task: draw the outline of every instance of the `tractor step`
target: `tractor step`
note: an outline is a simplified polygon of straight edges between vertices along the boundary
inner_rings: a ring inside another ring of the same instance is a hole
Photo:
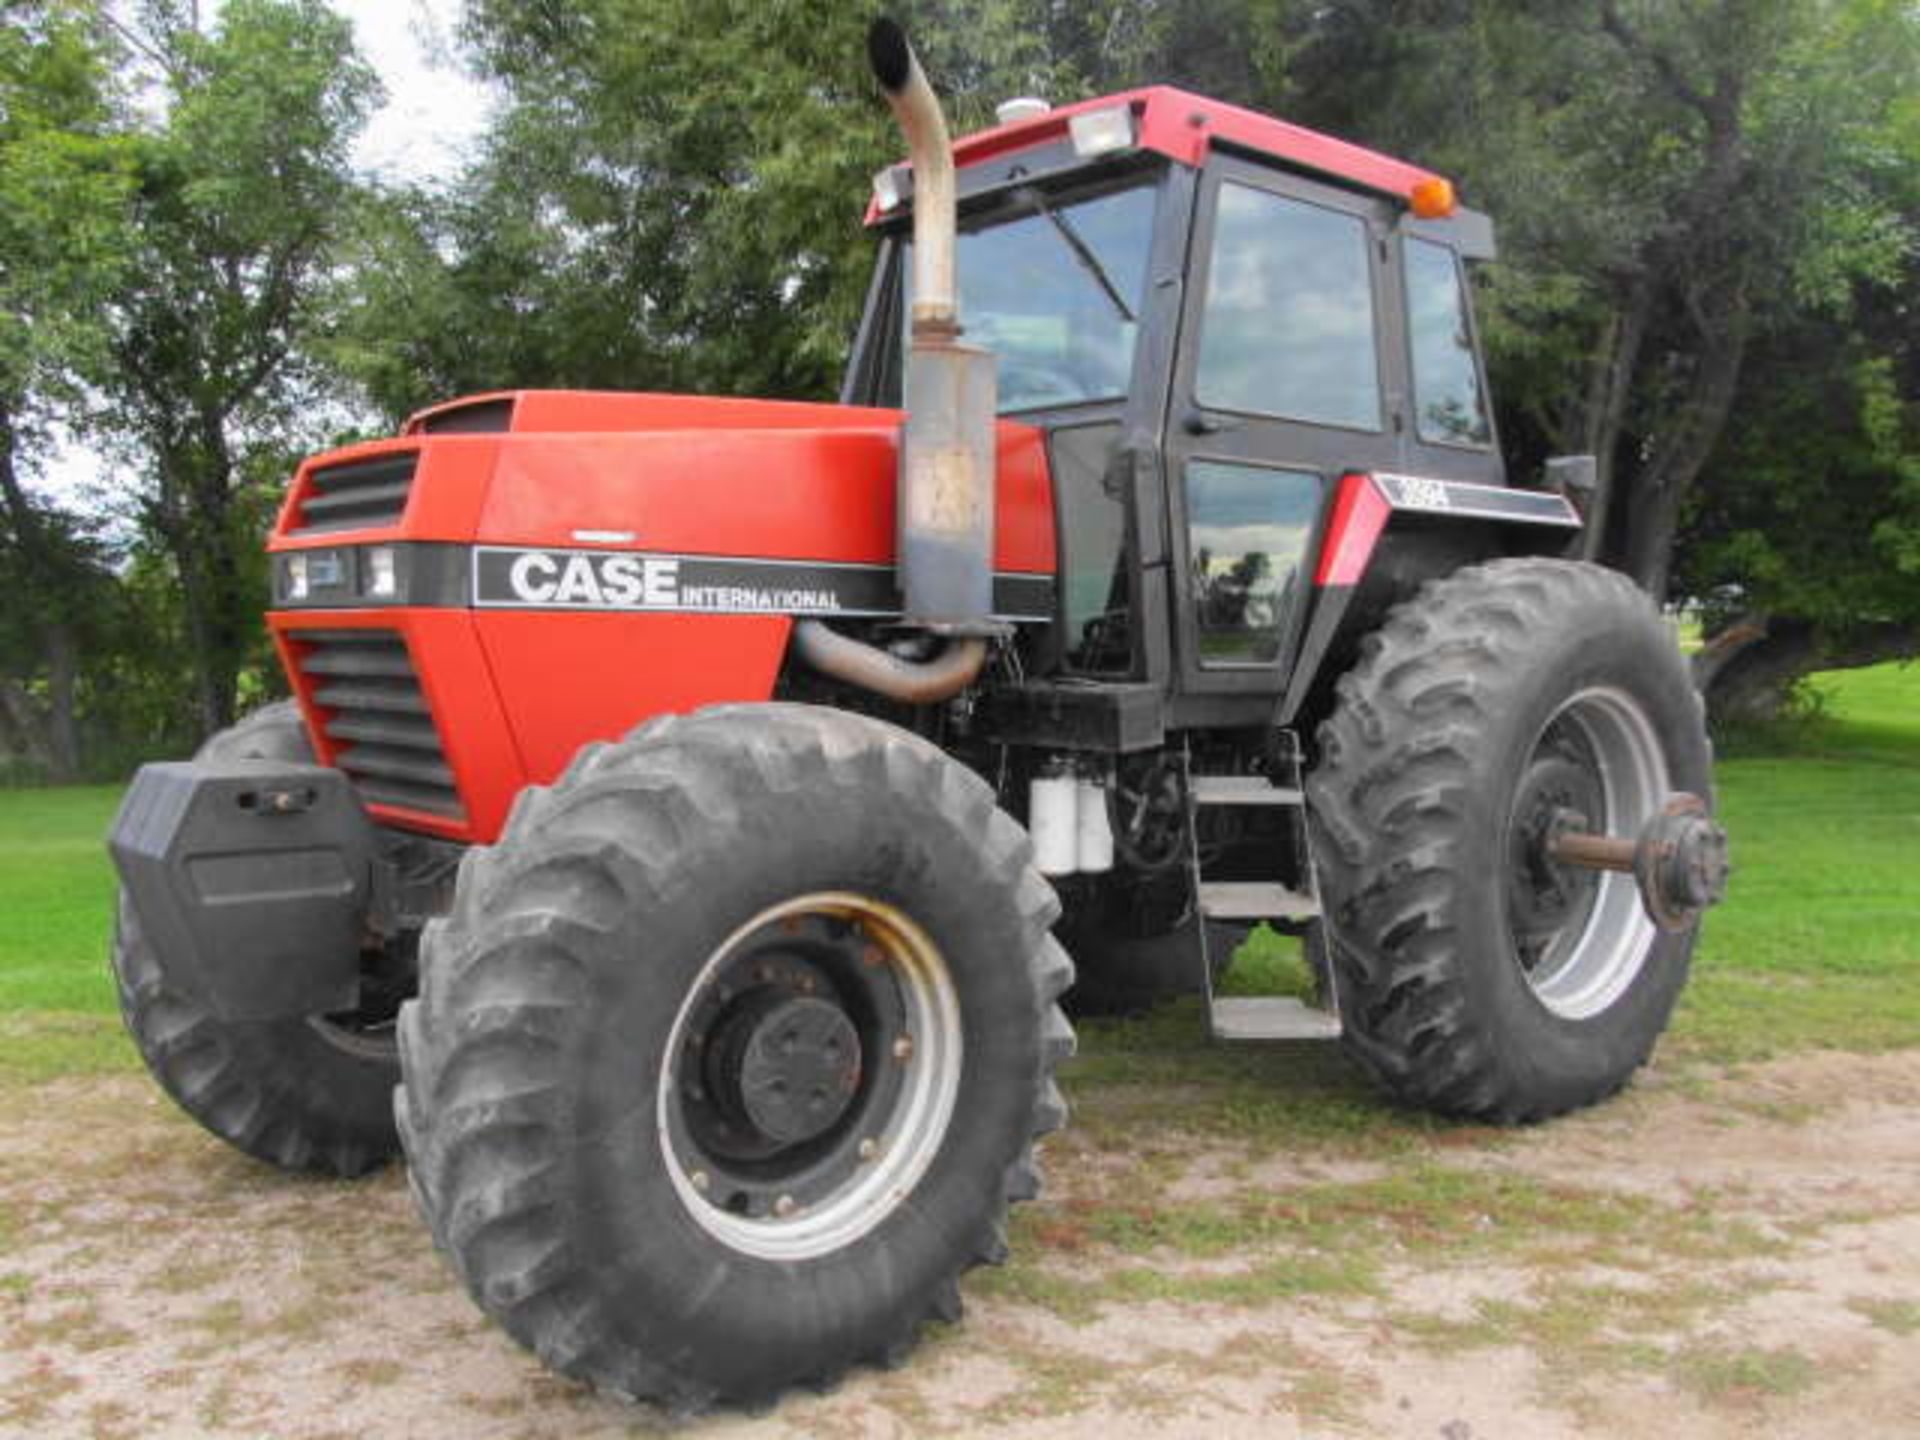
[[[1203,882],[1198,887],[1200,910],[1207,918],[1219,920],[1308,920],[1320,915],[1319,903],[1315,898],[1278,883],[1266,882]]]
[[[1193,775],[1190,781],[1194,802],[1199,805],[1218,806],[1299,806],[1304,802],[1300,789],[1277,786],[1264,776],[1224,775]]]
[[[1213,1038],[1224,1041],[1297,1041],[1338,1039],[1342,1031],[1341,1021],[1337,1016],[1309,1006],[1294,997],[1236,997],[1213,997],[1209,1021]]]

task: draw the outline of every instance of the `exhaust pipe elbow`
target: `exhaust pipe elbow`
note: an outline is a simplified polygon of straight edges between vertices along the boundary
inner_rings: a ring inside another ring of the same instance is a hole
[[[916,333],[924,323],[950,331],[957,323],[954,247],[957,220],[956,181],[950,137],[944,113],[901,26],[885,17],[872,21],[867,38],[869,61],[907,142],[913,178],[914,279],[912,321]]]
[[[792,646],[799,658],[821,673],[905,704],[937,703],[958,693],[978,678],[988,656],[986,639],[968,638],[950,641],[937,657],[924,662],[908,661],[836,631],[818,620],[799,620],[793,627]]]

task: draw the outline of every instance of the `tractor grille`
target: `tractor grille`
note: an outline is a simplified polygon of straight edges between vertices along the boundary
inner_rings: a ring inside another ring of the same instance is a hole
[[[351,778],[365,803],[399,807],[456,820],[466,819],[456,784],[404,640],[396,632],[379,629],[298,632],[299,666],[315,702],[327,712],[322,726],[333,748],[336,766]]]
[[[404,513],[418,461],[418,452],[408,452],[314,470],[308,477],[305,491],[299,505],[300,525],[288,533],[301,536],[368,527],[397,524]]]

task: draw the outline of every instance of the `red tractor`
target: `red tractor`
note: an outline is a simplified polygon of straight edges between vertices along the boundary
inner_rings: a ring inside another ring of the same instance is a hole
[[[1232,1041],[1334,1036],[1403,1102],[1497,1121],[1535,1120],[1609,1096],[1646,1060],[1684,982],[1700,913],[1725,885],[1701,707],[1666,624],[1628,580],[1573,558],[1581,521],[1568,489],[1510,486],[1495,440],[1463,267],[1491,254],[1491,227],[1428,171],[1266,117],[1162,87],[1051,110],[1032,101],[956,146],[901,31],[880,21],[869,46],[912,153],[875,180],[879,260],[839,406],[627,394],[515,392],[459,400],[301,466],[272,535],[272,634],[295,696],[134,781],[111,842],[124,883],[114,960],[127,1022],[158,1081],[209,1131],[276,1165],[354,1175],[404,1150],[422,1213],[478,1303],[560,1372],[682,1409],[757,1401],[904,1353],[925,1320],[957,1318],[962,1272],[1003,1258],[1006,1207],[1036,1193],[1033,1143],[1065,1118],[1052,1073],[1074,1044],[1057,1002],[1122,1008],[1197,989],[1213,1035]],[[1320,1004],[1211,993],[1236,939],[1258,920],[1307,936]]]

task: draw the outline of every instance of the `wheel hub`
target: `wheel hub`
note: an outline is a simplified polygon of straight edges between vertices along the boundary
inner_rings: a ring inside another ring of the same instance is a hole
[[[1552,839],[1575,817],[1603,816],[1605,797],[1590,757],[1582,752],[1576,740],[1554,727],[1543,737],[1517,789],[1509,832],[1508,883],[1509,916],[1523,967],[1532,970],[1571,932],[1577,934],[1587,921],[1598,889],[1598,878],[1593,872],[1558,862],[1551,853]]]
[[[785,997],[771,987],[732,1019],[722,1038],[721,1083],[729,1089],[728,1099],[761,1134],[788,1145],[812,1139],[829,1130],[846,1111],[860,1084],[862,1051],[857,1030],[845,1009],[836,1002],[807,996]]]

